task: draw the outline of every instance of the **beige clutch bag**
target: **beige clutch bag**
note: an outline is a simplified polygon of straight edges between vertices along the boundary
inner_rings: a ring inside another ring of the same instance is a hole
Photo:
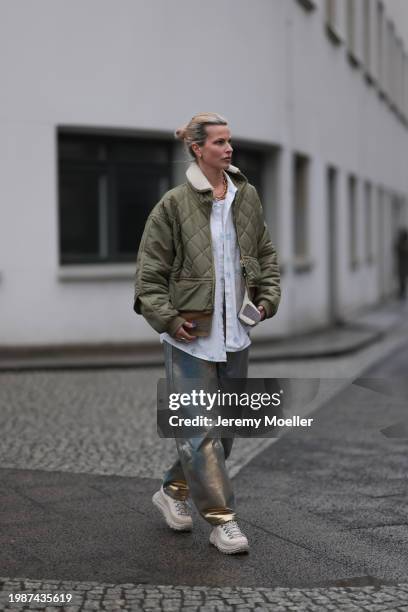
[[[209,313],[197,311],[180,311],[181,316],[188,321],[195,323],[195,327],[187,330],[190,335],[202,337],[209,336],[211,331],[212,319],[212,313]]]
[[[261,320],[262,315],[256,306],[249,298],[247,290],[245,290],[244,300],[241,308],[238,314],[238,317],[241,322],[246,324],[250,326],[254,326],[258,324]]]

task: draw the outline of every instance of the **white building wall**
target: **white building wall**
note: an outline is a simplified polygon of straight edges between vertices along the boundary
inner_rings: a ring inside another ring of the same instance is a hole
[[[326,34],[326,1],[319,0],[314,11],[308,11],[296,0],[207,0],[204,16],[199,0],[177,0],[176,5],[166,0],[120,0],[90,0],[76,4],[67,0],[41,0],[31,3],[20,0],[0,0],[0,72],[2,95],[0,99],[1,220],[0,227],[0,345],[157,341],[157,334],[132,309],[134,266],[84,266],[61,270],[58,261],[58,226],[56,133],[59,126],[128,132],[133,134],[170,133],[201,109],[215,110],[228,117],[234,137],[281,147],[278,210],[279,255],[283,268],[283,297],[278,315],[253,332],[253,336],[279,335],[323,325],[328,319],[327,280],[328,239],[327,233],[326,164],[339,168],[338,227],[339,311],[347,313],[392,292],[391,255],[390,217],[385,209],[383,289],[377,260],[369,270],[364,262],[355,272],[348,267],[347,176],[351,171],[361,180],[371,180],[374,194],[378,186],[408,195],[406,164],[408,149],[407,129],[364,76],[364,70],[350,63],[344,44],[335,45]],[[299,272],[294,265],[292,155],[298,151],[310,157],[310,271]],[[399,30],[403,14],[407,24],[408,6],[399,2],[397,29],[408,49],[406,26]],[[374,204],[374,222],[378,228],[378,206]],[[267,218],[271,201],[264,200]],[[363,241],[363,219],[359,239]]]
[[[396,26],[397,31],[402,38],[406,49],[408,49],[408,9],[406,0],[382,0],[386,11]]]

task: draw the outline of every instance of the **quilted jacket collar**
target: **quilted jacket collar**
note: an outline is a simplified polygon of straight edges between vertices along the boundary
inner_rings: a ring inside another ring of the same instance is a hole
[[[213,189],[210,183],[197,163],[193,161],[188,168],[186,172],[186,176],[188,180],[191,185],[196,191],[203,192]],[[232,179],[235,185],[236,184],[248,182],[247,181],[246,177],[242,174],[238,168],[230,164],[226,171],[230,174],[232,174]]]

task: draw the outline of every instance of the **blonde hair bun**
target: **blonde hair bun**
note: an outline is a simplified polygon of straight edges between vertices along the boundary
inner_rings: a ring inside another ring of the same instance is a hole
[[[176,139],[183,141],[193,160],[197,159],[192,148],[193,143],[203,146],[207,137],[206,127],[210,125],[228,125],[227,120],[219,114],[210,112],[205,112],[194,115],[190,121],[175,131],[175,135]]]
[[[184,141],[186,136],[187,126],[187,124],[179,128],[175,131],[175,137],[179,140],[180,140]]]

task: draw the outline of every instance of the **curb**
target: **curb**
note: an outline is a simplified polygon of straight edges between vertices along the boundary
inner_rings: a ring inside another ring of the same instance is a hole
[[[394,324],[385,331],[361,326],[346,325],[339,328],[331,328],[275,341],[254,341],[251,348],[250,361],[257,362],[304,359],[318,359],[324,357],[334,357],[354,353],[380,340],[398,324]],[[81,356],[79,347],[74,354],[69,355],[69,350],[64,354],[63,350],[50,349],[50,355],[44,356],[44,348],[41,355],[36,355],[34,349],[31,356],[27,356],[27,350],[20,356],[16,355],[16,351],[9,351],[13,356],[8,356],[5,350],[0,358],[0,372],[14,372],[66,370],[86,370],[164,367],[164,361],[161,345],[156,349],[150,350],[149,353],[140,348],[135,347],[134,352],[120,351],[114,348],[110,351],[94,349],[93,351],[85,350]]]

